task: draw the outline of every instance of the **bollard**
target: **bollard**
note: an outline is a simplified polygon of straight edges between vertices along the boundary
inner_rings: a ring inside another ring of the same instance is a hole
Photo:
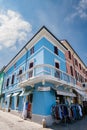
[[[44,118],[43,117],[42,122],[43,128],[46,128],[46,119]]]

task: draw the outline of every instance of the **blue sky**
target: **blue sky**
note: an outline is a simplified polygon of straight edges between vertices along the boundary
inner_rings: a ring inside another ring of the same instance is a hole
[[[78,54],[84,62],[86,65],[87,63],[87,0],[0,0],[0,68],[4,67],[3,66],[8,64],[9,62],[17,53],[36,32],[44,25],[60,40],[64,39],[68,40],[68,41]]]

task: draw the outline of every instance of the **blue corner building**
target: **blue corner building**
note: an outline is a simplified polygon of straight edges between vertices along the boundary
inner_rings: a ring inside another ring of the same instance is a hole
[[[43,118],[45,118],[47,122],[47,124],[52,124],[53,120],[51,116],[51,108],[52,104],[55,104],[57,99],[61,102],[65,102],[66,100],[67,95],[70,101],[76,95],[69,89],[75,85],[75,79],[70,76],[66,73],[66,64],[65,53],[67,49],[47,28],[43,26],[37,33],[20,51],[9,63],[5,68],[4,73],[4,81],[2,90],[4,101],[2,107],[3,107],[7,110],[16,113],[21,112],[22,114],[24,102],[28,102],[27,101],[31,103],[31,119],[36,122],[41,123]]]

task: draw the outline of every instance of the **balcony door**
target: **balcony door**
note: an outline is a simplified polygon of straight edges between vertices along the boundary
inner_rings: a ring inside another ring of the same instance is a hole
[[[55,76],[56,78],[60,78],[60,74],[59,70],[56,69],[59,69],[59,62],[55,62],[55,69],[56,67],[55,72]]]
[[[33,75],[33,69],[32,71],[33,66],[33,62],[30,62],[29,67],[30,71],[29,72],[29,77],[30,79]]]

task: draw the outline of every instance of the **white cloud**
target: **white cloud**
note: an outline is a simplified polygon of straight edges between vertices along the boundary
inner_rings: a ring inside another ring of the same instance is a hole
[[[80,1],[77,7],[76,6],[77,13],[80,17],[81,18],[87,19],[87,0],[80,0]]]
[[[74,7],[75,11],[74,9],[74,13],[72,13],[69,17],[65,18],[69,21],[69,20],[73,20],[74,18],[78,16],[82,19],[83,19],[87,20],[87,0],[80,0],[78,4],[76,4],[78,5]]]
[[[0,44],[0,50],[2,50],[2,46]]]
[[[0,49],[4,48],[2,47],[6,47],[6,48],[15,46],[16,42],[20,43],[24,41],[26,41],[28,33],[30,33],[31,36],[32,27],[31,24],[23,19],[21,15],[17,12],[10,10],[6,10],[8,11],[0,11]]]

